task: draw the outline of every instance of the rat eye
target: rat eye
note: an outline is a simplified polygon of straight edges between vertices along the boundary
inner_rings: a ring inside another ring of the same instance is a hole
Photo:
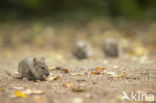
[[[40,67],[42,69],[46,69],[44,67]]]

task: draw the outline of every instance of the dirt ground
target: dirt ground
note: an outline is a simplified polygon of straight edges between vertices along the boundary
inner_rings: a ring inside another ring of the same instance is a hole
[[[155,97],[154,103],[156,103],[156,56],[149,56],[140,58],[128,56],[124,55],[119,58],[106,58],[103,56],[99,56],[99,57],[82,60],[77,60],[71,56],[65,56],[62,54],[47,53],[39,52],[32,53],[22,52],[10,53],[5,51],[3,54],[1,51],[0,62],[0,102],[3,103],[127,103],[131,102],[136,103],[146,103],[150,102],[144,99],[144,101],[139,101],[138,97],[142,94],[147,94],[148,98],[152,93]],[[49,67],[51,68],[54,66],[64,68],[64,70],[55,70],[51,71],[52,75],[59,77],[55,80],[49,81],[36,81],[22,80],[14,78],[6,73],[6,71],[10,72],[14,76],[17,70],[19,61],[28,56],[38,56],[36,57],[44,56]],[[131,93],[134,92],[137,96],[137,101],[122,100],[123,90],[131,99]],[[22,92],[28,89],[33,90],[39,90],[44,93],[25,94],[23,97]],[[101,68],[105,68],[98,73],[95,69],[99,67]],[[21,93],[21,95],[15,94],[17,91]]]

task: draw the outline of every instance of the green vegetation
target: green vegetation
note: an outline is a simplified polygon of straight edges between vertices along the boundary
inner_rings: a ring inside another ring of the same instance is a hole
[[[35,17],[47,17],[47,16],[60,18],[63,19],[73,18],[74,20],[75,18],[82,19],[87,19],[91,17],[101,17],[108,16],[114,18],[124,18],[140,20],[154,20],[156,17],[156,7],[155,9],[156,1],[154,0],[1,0],[0,3],[0,16],[1,20],[24,19]]]

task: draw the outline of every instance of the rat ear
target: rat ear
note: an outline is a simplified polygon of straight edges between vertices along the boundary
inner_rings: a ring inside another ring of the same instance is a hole
[[[33,60],[34,65],[36,65],[38,63],[37,58],[34,57]]]

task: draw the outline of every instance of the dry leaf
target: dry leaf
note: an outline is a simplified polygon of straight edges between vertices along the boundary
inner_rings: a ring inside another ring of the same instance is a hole
[[[56,75],[55,80],[60,79],[60,76],[57,76]]]
[[[87,91],[83,88],[78,87],[76,88],[72,88],[72,91],[77,92],[82,92]]]
[[[26,97],[28,96],[20,91],[15,91],[14,94],[16,97],[24,98],[28,98]]]
[[[101,67],[96,67],[96,71],[91,72],[91,74],[99,74],[107,71],[107,68]]]
[[[74,83],[72,82],[67,83],[69,84],[62,84],[63,87],[72,87]]]
[[[51,76],[46,78],[47,81],[51,81],[55,80],[60,79],[60,76],[57,76],[53,77],[55,76]]]
[[[0,88],[0,91],[4,91],[4,89],[2,88]]]
[[[68,69],[63,69],[61,70],[65,73],[69,73]]]
[[[101,70],[99,71],[103,70],[107,70],[107,68],[101,67],[96,67],[96,71],[98,71]]]
[[[62,84],[63,87],[67,87],[67,84]]]
[[[91,72],[91,74],[100,74],[100,72],[94,71],[96,72]]]
[[[119,79],[120,78],[127,77],[127,75],[125,74],[118,74]]]

